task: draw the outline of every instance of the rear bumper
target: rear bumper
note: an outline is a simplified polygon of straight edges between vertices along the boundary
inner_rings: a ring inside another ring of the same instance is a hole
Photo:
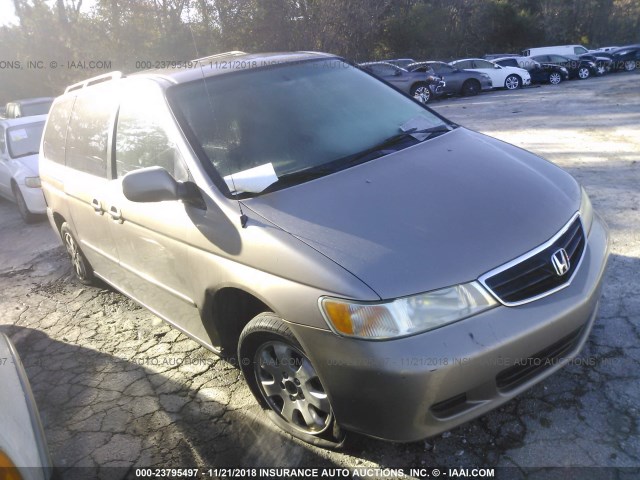
[[[363,341],[344,338],[327,331],[295,325],[291,327],[313,362],[330,397],[336,418],[345,429],[392,441],[414,441],[438,434],[472,419],[508,401],[567,364],[581,350],[595,321],[602,280],[608,257],[608,233],[605,225],[596,214],[582,263],[570,286],[545,298],[517,307],[498,307],[479,315],[430,332],[392,341]]]

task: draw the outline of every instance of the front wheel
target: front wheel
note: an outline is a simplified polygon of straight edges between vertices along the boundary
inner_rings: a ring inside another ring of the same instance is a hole
[[[520,78],[516,75],[509,75],[505,80],[505,87],[509,90],[515,90],[521,87],[522,83]]]
[[[273,422],[292,435],[304,441],[327,448],[339,448],[344,440],[344,435],[335,420],[328,395],[314,367],[301,346],[284,321],[273,313],[263,313],[258,315],[245,326],[239,339],[238,356],[240,365],[246,381],[258,401],[267,412]]]
[[[560,73],[554,72],[549,75],[549,83],[555,85],[560,84],[562,81],[562,77]]]
[[[423,82],[420,82],[412,86],[410,94],[417,100],[424,104],[428,103],[432,99],[432,94],[428,84]]]
[[[590,74],[590,70],[586,67],[580,67],[578,71],[578,77],[583,80],[589,78]]]
[[[60,228],[60,232],[63,242],[71,261],[75,276],[82,284],[89,285],[94,283],[93,269],[82,252],[69,226],[65,221]]]
[[[631,71],[635,70],[637,66],[636,61],[631,60],[629,61],[625,61],[624,63],[624,67],[625,71]]]
[[[475,96],[480,92],[481,88],[480,83],[476,80],[466,80],[463,85],[461,92],[463,96]]]

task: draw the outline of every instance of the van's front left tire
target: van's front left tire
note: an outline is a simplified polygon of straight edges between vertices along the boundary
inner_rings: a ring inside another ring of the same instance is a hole
[[[73,270],[76,277],[82,284],[89,285],[93,284],[95,280],[92,267],[91,266],[82,252],[75,238],[72,233],[68,223],[64,222],[60,229],[61,238],[70,258]]]
[[[342,446],[345,435],[336,422],[329,398],[320,380],[314,367],[296,338],[281,318],[272,313],[260,313],[245,326],[240,336],[238,350],[238,360],[245,379],[257,400],[274,423],[293,436],[306,442],[326,448],[338,448]]]

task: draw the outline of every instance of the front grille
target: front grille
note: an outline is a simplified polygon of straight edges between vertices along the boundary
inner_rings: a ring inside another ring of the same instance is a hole
[[[586,237],[579,217],[576,217],[560,235],[538,251],[520,261],[498,270],[494,275],[491,271],[481,279],[485,285],[503,304],[510,305],[524,303],[540,297],[552,291],[568,285],[580,262],[586,245]],[[569,269],[563,274],[558,276],[552,262],[552,256],[561,249],[565,250],[569,260]]]
[[[500,372],[496,378],[496,384],[499,390],[504,391],[512,390],[538,375],[544,370],[558,364],[560,360],[573,350],[579,341],[583,330],[583,326],[531,357],[519,360],[516,364]]]

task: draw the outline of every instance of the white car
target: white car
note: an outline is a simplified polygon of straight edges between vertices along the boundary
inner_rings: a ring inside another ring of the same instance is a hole
[[[43,130],[47,115],[34,116],[10,119],[0,119],[0,195],[17,203],[21,215],[26,222],[30,222],[36,219],[37,215],[46,214],[46,203],[42,192],[38,170],[38,154]]]
[[[514,90],[531,84],[531,78],[529,72],[525,69],[513,67],[503,67],[491,61],[477,58],[463,59],[450,62],[450,65],[456,68],[484,73],[491,78],[494,88],[506,88],[510,90]]]
[[[0,460],[0,479],[43,480],[49,480],[53,474],[53,468],[38,410],[25,371],[18,354],[13,344],[5,334],[0,332],[0,396]]]

